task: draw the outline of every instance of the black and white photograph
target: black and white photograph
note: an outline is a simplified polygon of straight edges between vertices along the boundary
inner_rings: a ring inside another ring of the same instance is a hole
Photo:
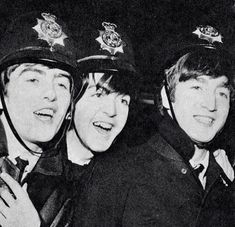
[[[53,0],[0,0],[0,212],[0,227],[235,227],[235,22],[235,0]]]

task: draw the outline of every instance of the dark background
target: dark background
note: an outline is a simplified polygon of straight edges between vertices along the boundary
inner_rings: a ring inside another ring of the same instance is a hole
[[[231,50],[235,49],[234,41],[235,35],[235,10],[234,1],[228,0],[76,0],[49,0],[1,0],[0,4],[1,34],[9,25],[10,21],[20,15],[33,10],[40,10],[43,12],[48,12],[53,13],[66,21],[70,21],[75,24],[85,24],[89,21],[96,20],[99,18],[103,18],[112,22],[116,22],[121,23],[128,33],[134,47],[136,59],[136,63],[143,75],[143,89],[151,94],[150,82],[156,79],[158,71],[166,56],[168,48],[178,43],[183,42],[184,38],[194,30],[197,25],[210,25],[216,27],[223,35],[223,40],[229,48]]]
[[[159,71],[168,53],[168,49],[176,45],[180,45],[188,35],[192,33],[198,25],[209,25],[213,26],[223,34],[223,40],[224,44],[230,51],[235,53],[235,2],[231,0],[132,0],[55,0],[0,0],[0,18],[1,22],[0,31],[1,35],[9,25],[11,20],[16,18],[20,15],[30,11],[39,10],[43,12],[49,12],[71,23],[74,27],[102,18],[106,21],[117,23],[121,23],[130,37],[134,48],[136,63],[143,77],[142,82],[142,94],[143,98],[153,99],[153,90],[152,86],[154,81],[159,82]],[[155,121],[159,119],[155,115],[155,106],[142,103],[139,107],[135,118],[133,118],[130,128],[135,128],[135,135],[133,139],[134,143],[142,141],[135,138],[138,134],[141,139],[145,138],[142,134],[149,136],[155,129]]]

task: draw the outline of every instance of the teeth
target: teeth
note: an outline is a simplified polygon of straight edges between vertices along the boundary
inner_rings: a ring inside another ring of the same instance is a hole
[[[197,116],[195,117],[197,121],[201,122],[201,123],[209,125],[212,124],[213,120],[212,118],[208,117],[201,116]]]
[[[97,127],[99,127],[105,130],[111,130],[112,126],[110,123],[102,122],[94,122],[93,125]]]
[[[54,113],[55,112],[51,109],[43,109],[41,110],[33,112],[39,116],[47,116],[52,117]]]

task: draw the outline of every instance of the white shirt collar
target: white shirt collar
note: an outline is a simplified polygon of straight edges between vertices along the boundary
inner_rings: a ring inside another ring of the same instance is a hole
[[[198,177],[204,189],[205,189],[206,183],[206,178],[205,174],[207,170],[209,163],[209,151],[205,149],[201,149],[194,145],[195,147],[195,151],[193,156],[189,161],[193,169],[197,169],[200,165],[203,165],[204,169],[200,172]]]

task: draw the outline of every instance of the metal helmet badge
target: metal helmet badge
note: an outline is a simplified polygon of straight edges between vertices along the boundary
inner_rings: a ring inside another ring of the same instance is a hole
[[[44,40],[49,44],[51,52],[52,50],[53,52],[53,46],[57,44],[64,46],[64,39],[68,38],[68,36],[62,31],[62,27],[57,23],[55,22],[57,18],[55,16],[48,13],[42,13],[41,15],[44,19],[45,20],[39,19],[37,17],[37,25],[33,27],[32,27],[38,34],[38,39],[40,39]]]
[[[208,25],[206,26],[200,26],[202,25],[198,26],[196,30],[191,33],[195,34],[201,39],[207,40],[210,44],[213,44],[213,42],[218,42],[223,43],[222,40],[223,37],[221,35],[214,27]]]
[[[105,29],[105,31],[100,31],[99,29],[99,37],[95,39],[101,44],[100,46],[102,50],[106,50],[110,52],[114,56],[117,52],[124,53],[123,48],[126,44],[125,43],[121,38],[121,37],[115,30],[117,27],[117,25],[112,23],[107,22],[103,22],[102,25]]]

